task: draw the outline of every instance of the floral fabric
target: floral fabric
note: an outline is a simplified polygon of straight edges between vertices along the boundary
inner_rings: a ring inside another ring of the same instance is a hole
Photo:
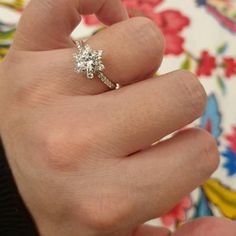
[[[200,187],[189,196],[187,196],[171,211],[160,219],[153,220],[152,223],[157,224],[162,224],[172,228],[177,227],[187,220],[203,216],[223,216],[235,220],[236,218],[236,104],[236,0],[123,0],[129,11],[129,16],[145,16],[153,20],[165,35],[166,43],[165,58],[159,73],[164,73],[181,68],[189,70],[197,74],[208,94],[208,103],[204,115],[194,124],[206,129],[214,136],[217,141],[221,155],[221,163],[219,168],[213,176],[204,185]],[[16,24],[24,7],[25,1],[21,0],[0,0],[0,60],[5,56],[11,43],[15,32]],[[95,16],[86,16],[81,26],[73,34],[74,37],[83,36],[88,36],[92,34],[103,27],[98,21]]]

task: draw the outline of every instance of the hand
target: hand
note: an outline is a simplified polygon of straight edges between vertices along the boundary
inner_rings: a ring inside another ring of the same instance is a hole
[[[161,33],[151,21],[145,18],[135,18],[128,20],[126,11],[118,0],[43,0],[32,0],[21,19],[14,43],[7,57],[0,67],[0,129],[9,162],[21,194],[43,236],[128,236],[169,235],[169,230],[140,225],[149,220],[158,217],[168,211],[183,197],[205,181],[218,166],[218,152],[214,139],[205,131],[198,129],[190,129],[182,132],[167,140],[151,146],[154,142],[192,122],[202,114],[206,101],[205,92],[195,76],[185,71],[177,71],[154,78],[150,78],[160,65],[162,58],[164,45]],[[120,90],[110,91],[98,79],[89,81],[82,75],[74,74],[72,57],[75,47],[70,37],[71,32],[81,19],[79,14],[96,13],[101,21],[112,26],[90,38],[87,43],[93,48],[104,50],[105,73],[110,79],[123,85]],[[219,235],[235,232],[233,223],[210,219],[184,226],[175,235]],[[217,223],[215,228],[209,227]]]

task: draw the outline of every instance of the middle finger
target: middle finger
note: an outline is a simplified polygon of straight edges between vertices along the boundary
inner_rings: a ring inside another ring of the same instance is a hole
[[[155,142],[167,135],[187,125],[199,117],[203,113],[206,101],[206,94],[200,82],[192,73],[185,71],[176,71],[162,76],[133,84],[117,91],[99,95],[100,103],[97,97],[98,106],[103,106],[100,110],[100,114],[96,116],[96,124],[101,126],[104,134],[103,143],[107,150],[111,150],[112,154],[116,156],[128,155],[139,150],[145,149]]]

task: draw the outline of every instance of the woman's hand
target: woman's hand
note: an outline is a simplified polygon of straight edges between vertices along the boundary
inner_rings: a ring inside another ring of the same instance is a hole
[[[169,231],[165,229],[139,225],[168,211],[183,197],[205,181],[218,166],[218,152],[214,139],[202,129],[192,129],[183,131],[174,137],[153,146],[151,144],[192,122],[202,114],[206,101],[206,95],[196,76],[185,71],[177,71],[154,78],[149,78],[158,68],[162,60],[164,44],[162,34],[151,21],[145,18],[127,19],[127,14],[119,0],[32,0],[25,12],[19,25],[14,44],[0,69],[0,129],[9,162],[21,194],[43,236],[122,236],[133,235],[137,236],[168,235]],[[81,19],[79,14],[89,14],[95,12],[101,21],[107,24],[115,24],[89,39],[88,43],[92,48],[104,50],[105,73],[110,79],[123,85],[120,90],[110,91],[98,79],[91,81],[73,71],[73,62],[72,57],[75,47],[70,37],[72,31]],[[221,230],[232,232],[235,226],[231,223],[212,219],[189,224],[180,229],[176,236],[224,235]],[[217,224],[217,232],[209,226]]]

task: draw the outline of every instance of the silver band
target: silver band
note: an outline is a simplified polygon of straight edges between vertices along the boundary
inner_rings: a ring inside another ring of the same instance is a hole
[[[96,75],[108,88],[112,90],[121,88],[120,87],[119,83],[115,83],[108,78],[103,72],[105,68],[104,63],[103,65],[102,59],[103,51],[101,50],[95,50],[90,47],[82,41],[76,41],[77,51],[73,56],[75,60],[75,68],[74,68],[76,73],[82,73],[86,75],[87,79],[91,80],[95,78]]]

